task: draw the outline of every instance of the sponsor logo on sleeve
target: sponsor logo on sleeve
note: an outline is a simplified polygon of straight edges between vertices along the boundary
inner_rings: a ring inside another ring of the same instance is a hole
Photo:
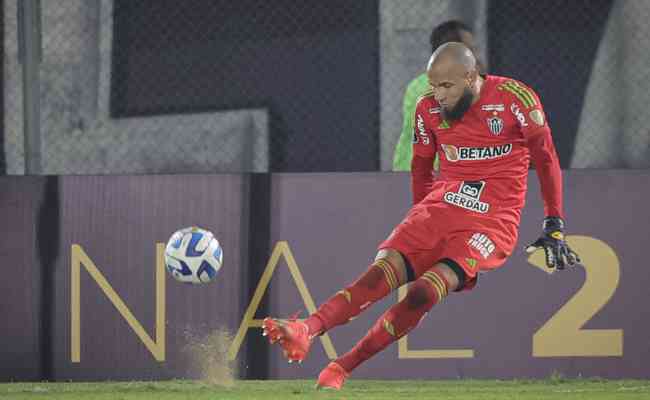
[[[426,134],[423,117],[419,114],[417,114],[417,127],[420,135],[425,136],[426,136]]]
[[[519,107],[516,103],[512,103],[511,108],[510,106],[511,111],[518,121],[521,128],[527,127],[528,125],[526,119],[524,115],[521,111]]]
[[[423,144],[427,145],[430,143],[430,139],[428,135],[427,134],[423,117],[419,114],[417,114],[417,122],[416,122],[418,133],[422,140]],[[414,132],[414,141],[415,143],[419,142]]]

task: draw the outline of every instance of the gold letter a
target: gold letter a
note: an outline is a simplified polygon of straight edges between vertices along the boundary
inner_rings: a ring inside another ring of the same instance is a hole
[[[260,328],[262,325],[262,320],[254,318],[256,312],[260,302],[266,290],[282,254],[285,258],[290,272],[307,309],[310,314],[316,311],[315,304],[307,288],[299,268],[286,241],[279,241],[276,245],[267,264],[250,303],[246,311],[237,333],[230,347],[228,355],[229,360],[234,360],[244,339],[245,335],[250,328]],[[329,336],[325,332],[320,338],[327,355],[331,360],[337,358],[336,352]]]

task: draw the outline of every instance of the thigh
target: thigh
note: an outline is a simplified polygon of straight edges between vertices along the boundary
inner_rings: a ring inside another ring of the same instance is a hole
[[[460,289],[470,289],[475,285],[478,272],[491,270],[502,266],[513,250],[517,239],[517,226],[500,220],[484,218],[468,214],[459,209],[443,204],[434,202],[430,204],[420,204],[412,208],[404,219],[378,248],[396,250],[404,256],[407,270],[411,269],[413,273],[410,279],[416,279],[441,262],[450,267],[461,279]]]
[[[408,280],[418,279],[423,273],[432,268],[439,259],[445,235],[455,217],[449,213],[448,206],[436,207],[425,207],[417,204],[409,212],[402,222],[395,227],[387,239],[378,246],[379,251],[390,249],[401,254],[406,265],[406,270],[411,272]]]

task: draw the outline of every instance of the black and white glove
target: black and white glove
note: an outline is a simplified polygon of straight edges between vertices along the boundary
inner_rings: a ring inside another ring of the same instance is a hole
[[[541,237],[534,242],[528,245],[525,250],[529,254],[543,248],[545,254],[546,264],[548,268],[554,268],[561,270],[575,265],[581,262],[579,256],[573,251],[569,247],[564,238],[564,221],[558,217],[545,217],[543,224],[543,233]]]

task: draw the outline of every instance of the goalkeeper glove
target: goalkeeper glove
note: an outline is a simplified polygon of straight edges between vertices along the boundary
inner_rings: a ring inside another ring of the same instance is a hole
[[[543,233],[541,237],[526,247],[526,253],[532,253],[542,248],[545,253],[546,264],[548,268],[554,268],[561,270],[568,266],[573,266],[581,261],[578,255],[570,249],[564,238],[564,221],[558,217],[545,217],[543,224]]]

